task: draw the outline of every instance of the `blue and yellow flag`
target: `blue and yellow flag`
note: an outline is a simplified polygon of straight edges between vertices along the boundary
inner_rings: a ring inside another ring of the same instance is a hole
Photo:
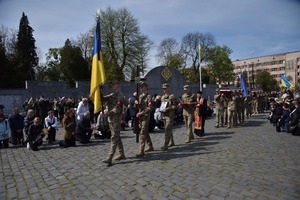
[[[243,90],[243,95],[246,96],[247,96],[247,92],[246,85],[245,85],[242,73],[240,75],[240,86]]]
[[[280,76],[281,80],[281,86],[289,89],[294,89],[295,88],[294,85],[291,84],[284,75],[281,74]]]
[[[92,59],[91,81],[90,88],[90,97],[94,104],[94,113],[96,113],[100,111],[102,102],[101,101],[101,90],[100,86],[103,85],[106,79],[104,64],[102,54],[101,44],[100,23],[98,20],[95,34],[94,39],[94,43]]]

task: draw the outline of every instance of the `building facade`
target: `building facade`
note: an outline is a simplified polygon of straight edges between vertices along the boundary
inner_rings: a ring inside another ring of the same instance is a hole
[[[294,86],[299,86],[298,80],[300,77],[300,51],[296,51],[294,52],[290,52],[258,57],[245,59],[241,60],[237,60],[232,62],[234,66],[234,72],[237,78],[240,73],[245,73],[246,71],[247,77],[245,81],[248,86],[253,87],[251,88],[256,88],[255,79],[256,74],[262,71],[266,71],[270,73],[273,78],[277,80],[279,85],[281,80],[279,75],[284,75]],[[239,79],[234,80],[237,82]]]

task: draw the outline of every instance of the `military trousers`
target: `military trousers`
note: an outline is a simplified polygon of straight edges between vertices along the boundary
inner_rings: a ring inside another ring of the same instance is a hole
[[[216,108],[216,126],[222,126],[224,123],[224,108]]]
[[[109,156],[113,156],[117,148],[118,148],[119,153],[122,155],[124,154],[124,151],[122,141],[120,135],[121,129],[120,116],[116,116],[110,117],[109,115],[108,121],[111,132],[111,145],[109,153]]]
[[[165,140],[164,145],[167,146],[168,146],[168,145],[173,138],[172,128],[174,119],[174,115],[169,115],[167,116],[163,116],[163,120],[165,128]]]
[[[194,113],[191,114],[182,116],[184,117],[184,120],[187,132],[186,131],[187,135],[187,139],[188,141],[192,139],[193,139],[193,129],[192,124],[194,120],[194,119],[193,115]]]
[[[140,117],[139,119],[140,135],[140,140],[141,146],[145,147],[145,143],[147,143],[147,145],[152,146],[152,141],[149,134],[149,125],[150,117]]]

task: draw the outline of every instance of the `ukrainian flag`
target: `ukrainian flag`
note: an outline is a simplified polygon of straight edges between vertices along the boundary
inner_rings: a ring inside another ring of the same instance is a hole
[[[295,88],[294,85],[293,85],[287,80],[285,76],[281,74],[280,76],[281,80],[281,86],[289,89],[294,89]]]
[[[101,44],[100,23],[98,19],[95,35],[94,38],[94,43],[92,59],[91,81],[90,86],[90,97],[94,104],[94,113],[100,112],[102,103],[101,98],[101,90],[100,86],[103,85],[106,79],[104,64],[102,54]]]

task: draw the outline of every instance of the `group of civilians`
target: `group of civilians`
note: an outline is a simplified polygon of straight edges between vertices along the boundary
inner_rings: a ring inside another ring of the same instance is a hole
[[[29,149],[35,151],[39,150],[39,146],[43,145],[43,138],[47,135],[46,140],[49,144],[53,144],[56,140],[56,132],[58,128],[58,118],[54,114],[53,110],[48,111],[47,116],[42,120],[35,111],[31,109],[28,110],[25,117],[20,114],[20,110],[16,107],[13,111],[13,113],[6,121],[4,114],[0,112],[0,148],[4,147],[5,148],[9,148],[9,142],[13,145],[25,146]],[[93,130],[91,126],[90,119],[90,113],[87,104],[88,100],[84,97],[79,104],[76,110],[72,108],[64,113],[64,117],[61,121],[62,126],[64,130],[64,140],[59,142],[60,147],[66,147],[75,146],[76,140],[84,144],[89,143]]]
[[[281,97],[275,98],[271,101],[270,106],[270,114],[268,118],[269,119],[271,124],[272,124],[276,127],[276,131],[279,132],[283,132],[290,133],[293,135],[300,135],[300,103],[300,94],[296,94],[294,98],[294,96],[289,94],[290,93],[284,93]]]

